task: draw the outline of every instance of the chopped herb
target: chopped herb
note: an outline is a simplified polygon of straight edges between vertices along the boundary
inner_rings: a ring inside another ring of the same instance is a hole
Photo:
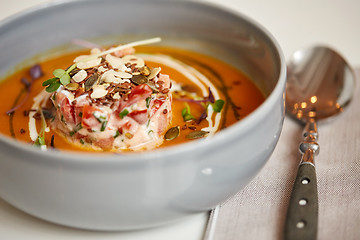
[[[144,100],[146,100],[146,107],[149,108],[151,99],[151,97],[148,97]]]
[[[79,112],[78,116],[81,117],[83,116],[83,113],[81,112]]]
[[[80,143],[83,144],[85,143],[83,139],[80,139]]]
[[[108,121],[104,121],[103,123],[102,121],[101,129],[100,130],[101,132],[105,131],[107,123],[108,123]]]
[[[221,112],[221,111],[223,107],[225,102],[223,101],[225,100],[219,99],[217,100],[213,103],[211,105],[214,111],[217,112]]]
[[[99,115],[95,114],[99,112],[94,112],[93,115],[95,118],[99,123],[103,123],[106,119],[106,117],[101,115]]]
[[[119,117],[122,119],[130,112],[126,109],[123,110],[123,111],[119,113]]]
[[[191,113],[190,111],[190,107],[186,102],[185,104],[185,108],[182,109],[182,116],[185,122],[192,120],[196,119],[195,118]]]
[[[116,138],[121,135],[120,134],[119,130],[117,130],[114,136],[112,137],[114,138]]]
[[[81,129],[82,129],[82,126],[80,122],[79,124],[77,124],[74,128],[74,130],[69,133],[70,135],[71,136],[72,136]]]

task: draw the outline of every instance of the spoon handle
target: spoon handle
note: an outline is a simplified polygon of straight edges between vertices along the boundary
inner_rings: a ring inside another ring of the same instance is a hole
[[[313,164],[306,162],[302,162],[299,167],[296,179],[293,188],[288,209],[286,222],[285,229],[285,240],[296,240],[305,239],[309,240],[316,239],[317,232],[318,212],[318,199],[315,168]],[[307,153],[311,154],[313,152],[309,151],[303,155],[305,156]]]
[[[299,150],[303,155],[300,163],[290,199],[286,220],[284,239],[287,240],[301,240],[299,239],[315,240],[317,234],[318,212],[318,203],[317,182],[314,161],[314,155],[319,154],[319,146],[317,142],[318,137],[317,124],[314,119],[310,119],[305,126],[304,137],[304,142],[300,144]]]

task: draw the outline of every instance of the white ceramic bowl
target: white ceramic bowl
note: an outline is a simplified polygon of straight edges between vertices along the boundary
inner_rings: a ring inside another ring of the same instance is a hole
[[[266,101],[247,117],[210,138],[156,151],[126,155],[75,154],[67,152],[42,152],[36,148],[17,142],[5,136],[0,136],[0,196],[14,206],[30,214],[55,223],[74,227],[97,230],[124,230],[144,228],[171,222],[194,213],[208,210],[242,189],[260,170],[274,150],[282,127],[284,110],[285,63],[280,48],[272,36],[255,22],[240,14],[209,4],[190,1],[142,0],[128,1],[109,0],[103,1],[86,0],[88,1],[60,1],[59,3],[43,5],[10,18],[0,23],[0,75],[4,75],[7,71],[23,61],[50,49],[69,42],[74,38],[93,39],[104,35],[104,41],[114,41],[119,34],[136,39],[147,37],[162,36],[166,45],[170,44],[212,55],[232,64],[240,69],[253,79],[267,96]]]

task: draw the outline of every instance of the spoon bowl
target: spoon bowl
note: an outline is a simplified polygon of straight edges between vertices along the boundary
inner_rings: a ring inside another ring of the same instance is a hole
[[[353,71],[344,58],[335,51],[328,47],[322,46],[317,46],[312,48],[296,51],[288,64],[288,73],[286,89],[286,109],[289,115],[305,123],[310,117],[319,120],[324,119],[339,114],[348,105],[353,95],[354,83],[354,75]]]

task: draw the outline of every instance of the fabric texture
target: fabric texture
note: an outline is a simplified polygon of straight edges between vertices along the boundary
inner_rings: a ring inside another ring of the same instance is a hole
[[[345,239],[350,240],[360,239],[360,113],[360,84],[356,83],[354,98],[344,112],[328,121],[318,123],[320,153],[315,159],[318,187],[319,209],[318,236],[319,240]],[[283,129],[277,146],[273,154],[267,163],[257,176],[240,192],[220,205],[214,231],[213,240],[257,239],[272,240],[282,239],[287,209],[298,166],[301,156],[298,150],[302,137],[303,127],[286,115]],[[360,76],[360,69],[355,73]]]

